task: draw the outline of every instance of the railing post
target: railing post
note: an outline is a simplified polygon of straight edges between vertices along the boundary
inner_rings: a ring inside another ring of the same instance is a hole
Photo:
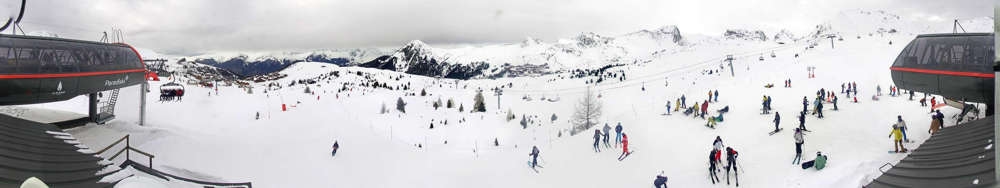
[[[126,151],[126,160],[130,160],[130,150],[129,152],[130,148],[131,150],[130,143],[129,135],[126,135],[125,138],[126,143],[126,147],[124,148]]]

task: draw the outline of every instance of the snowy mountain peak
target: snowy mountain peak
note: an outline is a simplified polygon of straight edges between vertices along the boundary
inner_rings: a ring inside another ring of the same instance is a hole
[[[527,37],[522,41],[520,42],[520,46],[523,47],[527,47],[532,46],[539,45],[543,42],[539,39],[536,39],[531,37]]]
[[[646,29],[627,34],[625,36],[642,37],[647,37],[654,40],[659,40],[668,39],[672,42],[676,43],[681,41],[683,39],[679,30],[677,26],[671,25],[667,25],[654,30],[646,30]]]
[[[796,40],[795,36],[789,31],[785,29],[782,29],[772,37],[773,40],[778,41],[785,42],[792,41]]]
[[[758,30],[736,29],[728,29],[723,35],[725,39],[736,40],[747,40],[766,41],[769,39],[765,32]]]
[[[614,39],[609,37],[602,36],[592,32],[585,32],[575,37],[578,46],[582,48],[588,48],[601,46],[610,44]]]

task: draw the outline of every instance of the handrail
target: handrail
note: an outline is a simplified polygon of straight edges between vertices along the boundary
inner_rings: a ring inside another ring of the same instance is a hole
[[[106,151],[112,147],[118,144],[123,141],[127,140],[129,137],[129,135],[125,135],[125,136],[111,144],[104,148],[94,153],[95,154],[100,154]]]
[[[130,152],[128,151],[133,151],[140,154],[147,156],[148,160],[149,168],[153,169],[153,165],[152,161],[155,156],[151,154],[137,149],[130,146],[129,139],[130,135],[125,135],[125,136],[106,147],[92,154],[101,154],[105,152],[110,149],[110,148],[119,144],[123,141],[125,141],[126,146],[107,159],[109,160],[113,160],[119,156],[123,153],[127,154],[126,155],[126,161],[130,160]]]
[[[186,178],[156,170],[149,167],[148,171],[145,169],[146,167],[134,162],[127,161],[122,165],[129,165],[135,167],[140,167],[134,169],[140,170],[155,176],[166,176],[175,179],[204,185],[221,186],[229,187],[236,186],[240,186],[248,188],[252,188],[252,182],[236,183],[226,183],[210,182]]]

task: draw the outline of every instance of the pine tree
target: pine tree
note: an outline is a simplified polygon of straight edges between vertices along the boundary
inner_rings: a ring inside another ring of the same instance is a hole
[[[478,112],[485,112],[486,110],[486,108],[484,102],[484,98],[482,94],[482,91],[478,91],[474,98],[475,103],[474,104],[473,111]]]
[[[453,99],[449,98],[447,101],[446,108],[453,108]]]
[[[380,114],[384,114],[388,112],[388,109],[387,111],[384,101],[381,106]]]
[[[399,97],[397,101],[396,109],[401,112],[405,113],[405,107],[406,103],[403,101],[401,97]]]
[[[441,105],[441,102],[439,98],[438,100],[432,103],[432,105],[436,111]]]
[[[557,117],[555,113],[553,113],[551,117],[551,121],[553,122],[557,120]]]
[[[421,96],[426,96],[427,94],[424,88],[423,90],[422,88],[421,92]]]
[[[601,106],[600,101],[597,100],[590,87],[587,88],[584,98],[582,98],[579,103],[573,117],[573,127],[570,132],[571,136],[588,129],[596,124],[596,120],[600,117],[601,113]]]
[[[459,112],[464,112],[464,104],[460,104],[459,108]]]

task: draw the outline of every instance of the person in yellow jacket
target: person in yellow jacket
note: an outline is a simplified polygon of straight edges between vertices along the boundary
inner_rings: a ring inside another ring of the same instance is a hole
[[[694,105],[693,106],[695,115],[697,118],[697,114],[701,111],[699,111],[699,106],[697,102],[696,101]]]
[[[681,105],[680,100],[681,99],[676,99],[675,104],[674,102],[675,107],[674,110],[675,112],[679,111],[680,107],[681,109],[680,103]]]
[[[895,152],[897,153],[901,152],[905,152],[909,151],[903,146],[903,136],[900,127],[893,125],[892,130],[889,136],[890,137],[894,137],[894,144]],[[899,149],[902,148],[902,150]]]

